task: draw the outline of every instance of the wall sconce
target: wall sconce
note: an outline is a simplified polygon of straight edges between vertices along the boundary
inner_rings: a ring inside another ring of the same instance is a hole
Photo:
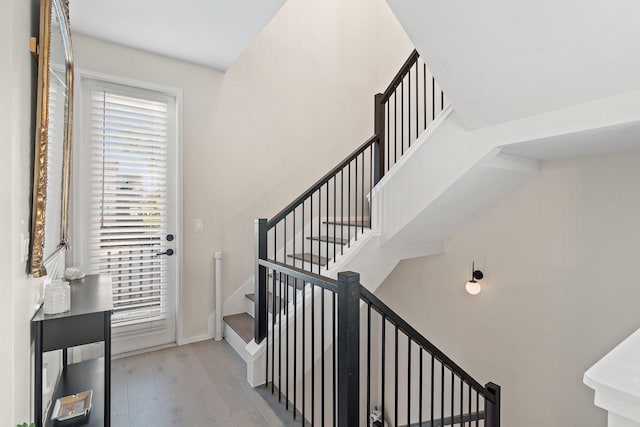
[[[481,270],[475,270],[475,266],[472,262],[472,276],[471,280],[466,283],[465,288],[468,293],[472,295],[477,295],[481,290],[481,286],[478,281],[483,279],[484,275]]]

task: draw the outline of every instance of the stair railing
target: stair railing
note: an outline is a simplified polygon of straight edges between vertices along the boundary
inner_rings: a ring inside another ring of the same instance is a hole
[[[386,325],[395,328],[395,347],[396,363],[394,421],[402,419],[398,406],[398,333],[406,336],[409,353],[408,370],[412,369],[411,353],[413,346],[420,347],[420,361],[425,352],[442,372],[451,373],[450,387],[442,375],[438,412],[431,403],[431,424],[423,423],[422,396],[419,412],[420,425],[430,426],[469,423],[491,427],[499,426],[499,387],[491,385],[481,386],[412,329],[358,283],[360,276],[349,273],[339,274],[337,281],[322,276],[334,260],[361,237],[371,225],[371,211],[368,196],[371,190],[412,146],[423,132],[445,108],[447,103],[443,93],[417,52],[413,51],[385,91],[375,96],[374,135],[270,220],[258,219],[255,224],[256,243],[255,286],[255,340],[258,344],[267,339],[267,367],[272,391],[275,392],[277,372],[278,399],[282,399],[282,366],[286,366],[285,403],[288,409],[290,401],[295,415],[301,407],[303,424],[305,419],[306,366],[313,366],[309,393],[316,393],[316,347],[322,349],[319,410],[322,426],[326,415],[325,397],[332,399],[330,418],[335,426],[359,426],[360,415],[366,415],[373,400],[379,401],[382,409],[386,409],[386,366],[382,371],[382,385],[373,389],[370,375],[373,364],[370,342],[367,348],[367,391],[366,408],[360,408],[360,403],[359,348],[361,323],[358,318],[361,299],[367,304],[369,317],[378,312],[382,335],[377,338],[386,344]],[[307,329],[311,331],[311,359],[298,368],[297,343],[302,342],[302,355],[306,354],[305,340]],[[325,384],[325,343],[333,348],[333,384]],[[468,412],[463,411],[465,389],[471,397],[476,392],[476,405],[468,398]],[[458,395],[455,391],[456,377],[459,381],[461,399],[457,413],[454,407]],[[448,419],[444,411],[449,392],[451,388],[450,413]],[[416,417],[408,403],[407,423]],[[370,320],[365,334],[370,340],[373,332]],[[316,420],[315,403],[311,407],[311,421]],[[325,316],[332,319],[330,330],[326,328]],[[297,394],[296,384],[302,380],[301,395]],[[411,401],[411,383],[408,379],[408,402]],[[373,399],[373,391],[380,391],[380,399]],[[294,353],[289,360],[291,338]],[[297,327],[298,316],[302,323],[300,333]],[[317,339],[313,336],[316,328],[320,328]],[[384,367],[385,360],[375,362]],[[290,361],[293,374],[290,382]],[[293,336],[288,330],[293,324]],[[269,310],[272,314],[269,326]],[[383,349],[380,357],[386,357]]]
[[[320,274],[331,267],[331,263],[349,247],[357,241],[371,225],[371,211],[368,196],[371,190],[415,142],[420,135],[446,106],[444,94],[418,53],[414,50],[384,92],[375,96],[374,135],[266,223],[266,229],[261,230],[268,243],[266,247],[270,259]]]
[[[336,280],[270,260],[260,259],[257,264],[276,279],[270,287],[273,323],[266,337],[266,385],[291,414],[304,425],[351,427],[366,425],[371,409],[379,408],[387,426],[467,426],[500,427],[500,387],[492,383],[483,386],[361,284],[359,273],[339,273]]]

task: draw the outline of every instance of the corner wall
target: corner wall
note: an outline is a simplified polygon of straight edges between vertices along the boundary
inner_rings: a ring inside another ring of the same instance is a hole
[[[31,189],[31,151],[33,146],[35,109],[34,96],[35,63],[29,51],[29,37],[38,33],[38,1],[6,1],[0,19],[0,54],[4,59],[0,65],[0,79],[4,82],[0,90],[0,138],[3,154],[0,158],[0,199],[4,207],[0,211],[0,229],[4,238],[0,250],[0,271],[4,271],[0,304],[0,404],[0,413],[3,421],[11,425],[31,419],[32,384],[31,319],[37,306],[42,280],[36,280],[26,274],[26,263],[21,260],[22,235],[28,235],[30,223]]]
[[[503,386],[503,425],[524,427],[577,425],[591,427],[606,425],[606,413],[593,405],[593,392],[581,383],[584,372],[618,343],[640,327],[637,304],[640,299],[640,289],[637,285],[637,247],[640,240],[640,193],[638,189],[640,152],[545,162],[539,175],[524,187],[453,235],[443,255],[403,261],[377,291],[377,295],[482,383],[493,381]],[[485,273],[482,292],[474,297],[465,292],[464,283],[468,280],[472,261]]]

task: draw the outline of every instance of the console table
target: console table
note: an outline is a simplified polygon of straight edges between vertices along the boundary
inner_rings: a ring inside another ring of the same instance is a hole
[[[71,293],[71,308],[68,312],[52,315],[45,314],[42,306],[32,319],[35,339],[35,355],[34,420],[37,427],[52,427],[56,424],[51,419],[51,413],[57,398],[93,389],[92,407],[87,418],[80,423],[74,423],[73,426],[110,427],[110,382],[111,360],[111,331],[112,293],[111,279],[109,275],[88,275],[83,279],[70,281]],[[43,352],[62,350],[63,356],[63,367],[52,397],[52,403],[43,421],[42,387],[43,383]],[[71,347],[104,341],[104,357],[73,364],[67,364],[67,349]]]

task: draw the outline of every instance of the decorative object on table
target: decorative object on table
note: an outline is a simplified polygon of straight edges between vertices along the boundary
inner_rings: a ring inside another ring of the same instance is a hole
[[[18,424],[17,427],[35,427],[35,424],[33,423],[29,424],[25,423],[21,423],[23,424]]]
[[[56,400],[52,414],[52,420],[63,421],[87,416],[91,408],[91,405],[93,390],[87,391],[72,395],[59,398]]]
[[[81,279],[85,277],[85,274],[80,267],[69,267],[65,269],[64,273],[64,277],[68,280],[76,280]]]
[[[44,295],[44,314],[56,314],[63,313],[70,310],[70,302],[71,292],[69,283],[63,281],[59,279],[55,279],[45,286]]]

